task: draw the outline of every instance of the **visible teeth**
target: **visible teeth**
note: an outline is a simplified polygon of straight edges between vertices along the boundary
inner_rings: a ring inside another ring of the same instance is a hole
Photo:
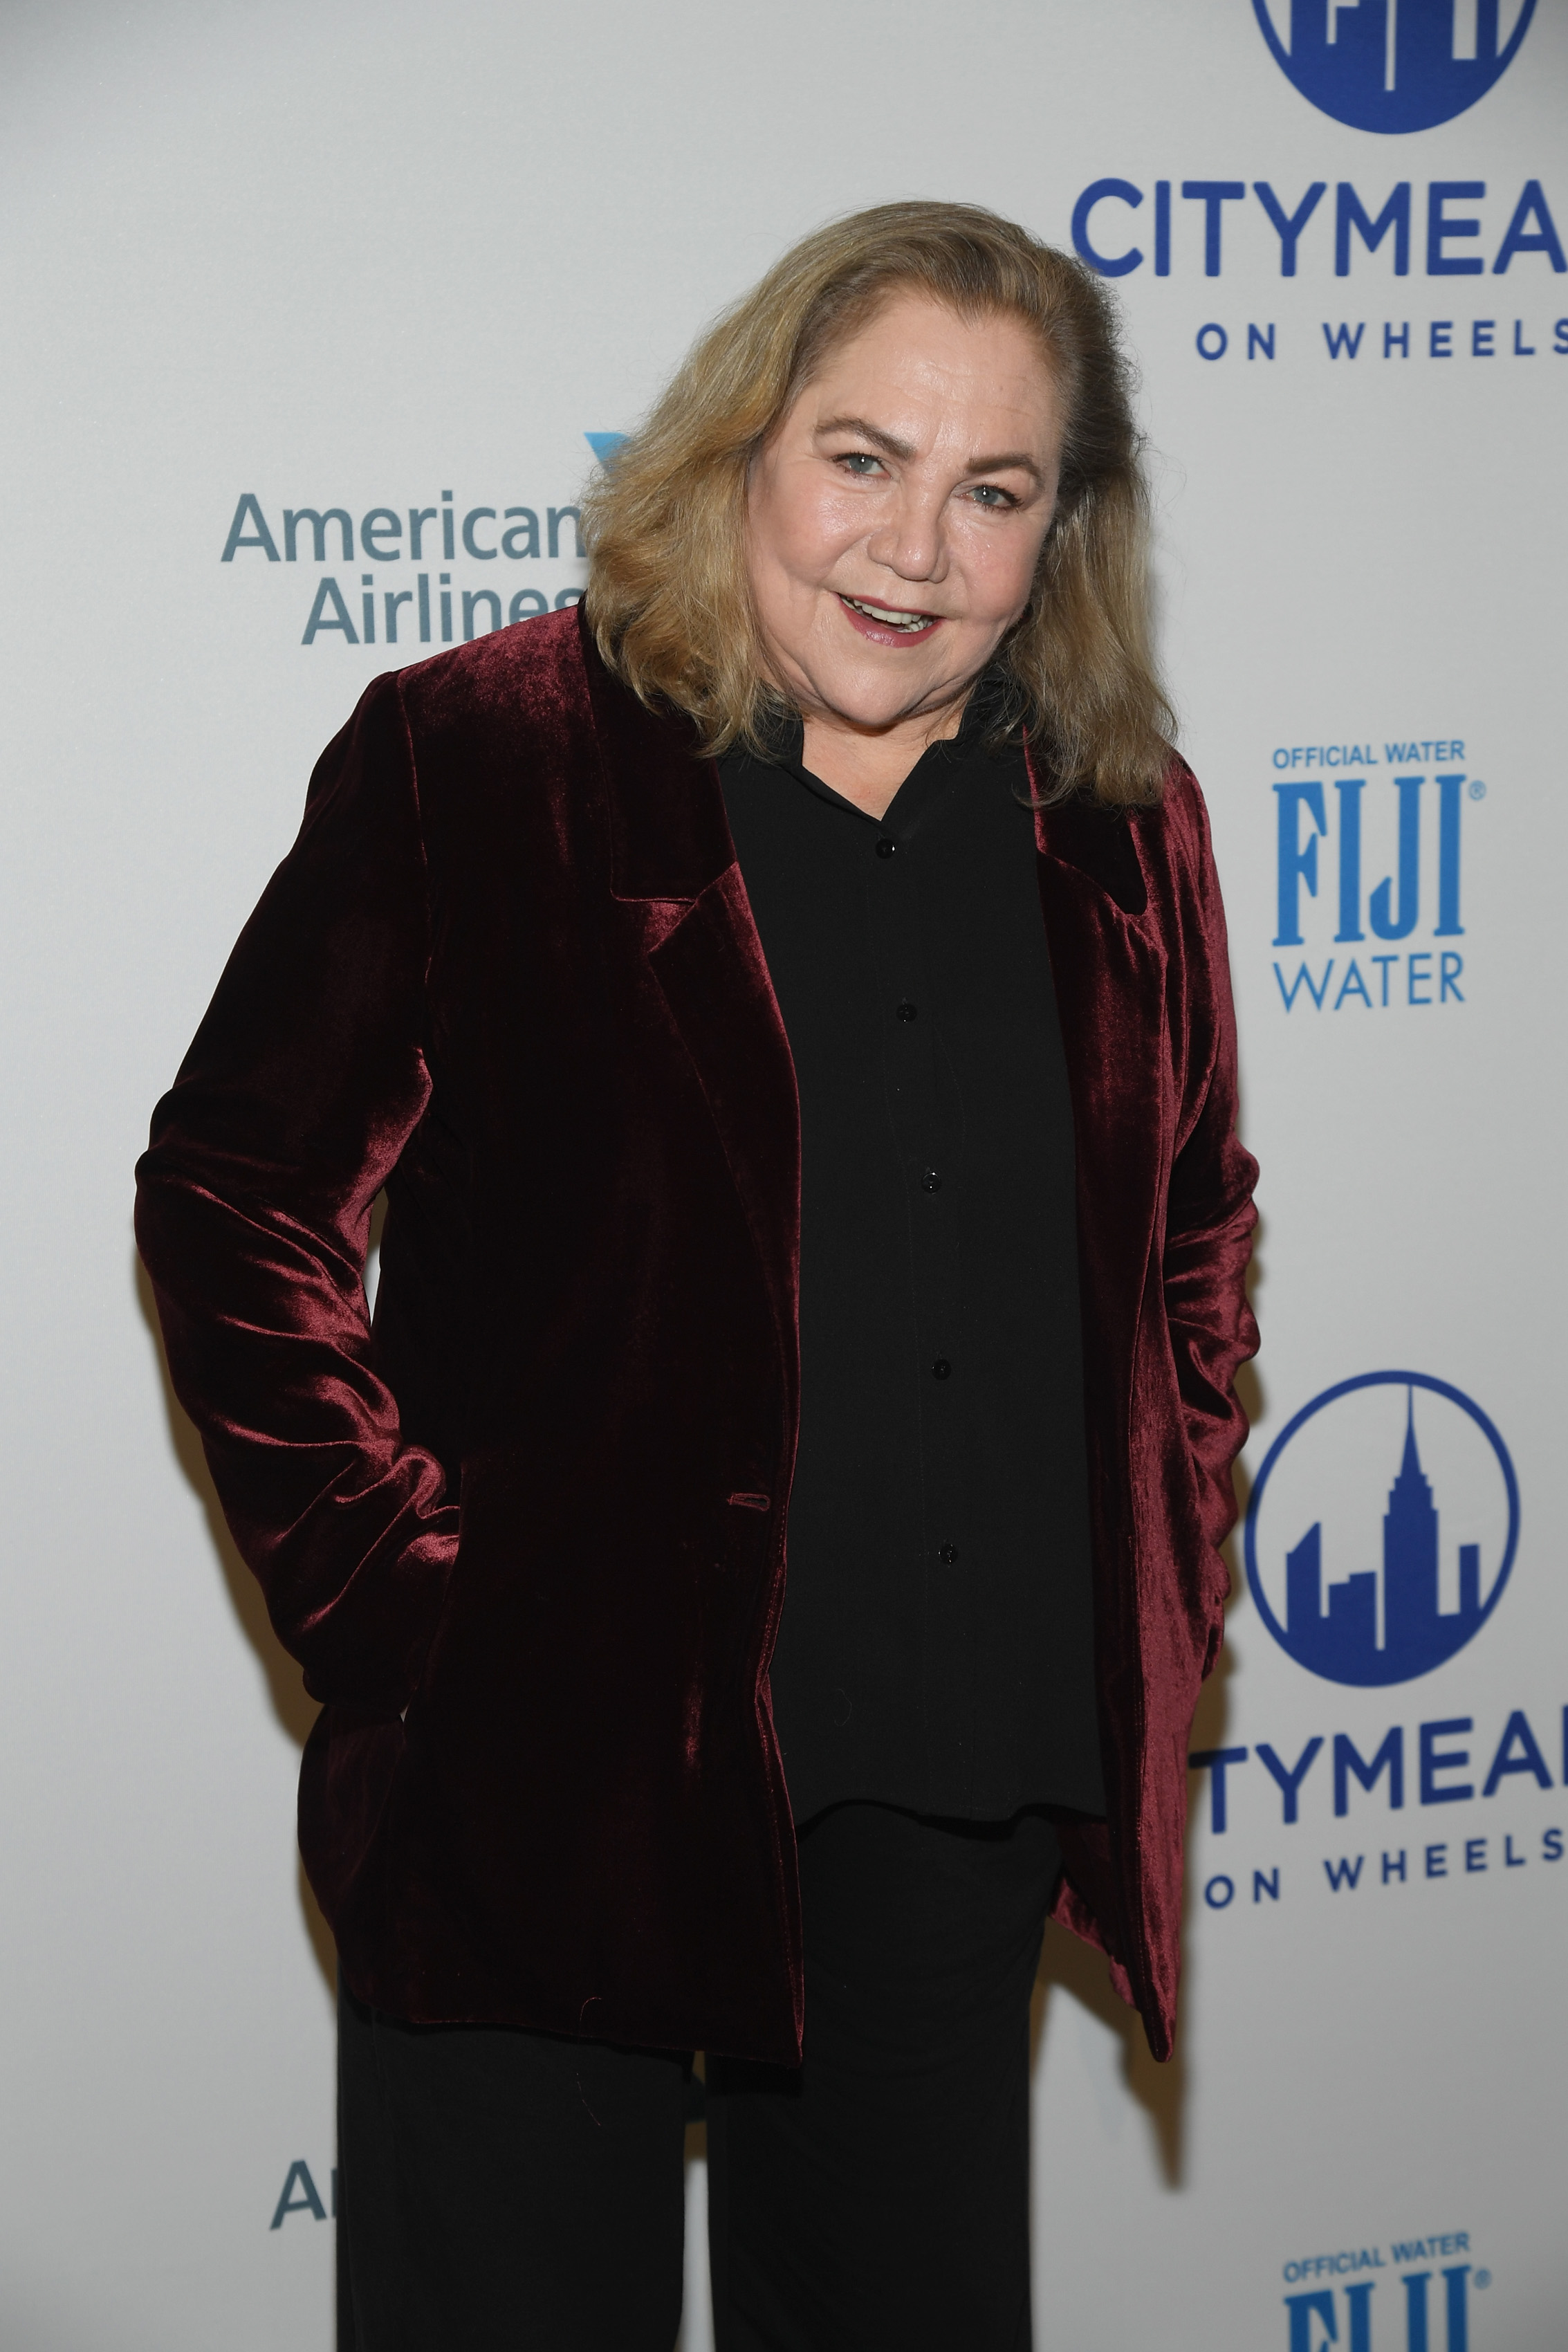
[[[899,611],[881,607],[853,597],[844,596],[843,601],[881,625],[909,632],[923,629],[929,626],[934,616],[923,614]]]

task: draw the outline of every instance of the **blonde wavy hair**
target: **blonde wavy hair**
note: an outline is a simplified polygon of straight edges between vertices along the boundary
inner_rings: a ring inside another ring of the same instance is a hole
[[[703,335],[643,424],[598,473],[582,502],[589,565],[586,614],[605,664],[646,703],[685,711],[710,756],[740,742],[759,750],[788,700],[769,680],[747,575],[747,492],[750,465],[830,352],[861,330],[891,297],[918,289],[966,318],[1001,314],[1019,319],[1038,336],[1062,396],[1066,418],[1059,498],[1028,606],[998,654],[1005,686],[993,734],[1026,733],[1044,755],[1052,799],[1086,789],[1113,805],[1156,801],[1176,725],[1154,667],[1148,621],[1149,499],[1115,310],[1106,287],[1079,262],[980,207],[911,200],[837,219],[796,245]]]

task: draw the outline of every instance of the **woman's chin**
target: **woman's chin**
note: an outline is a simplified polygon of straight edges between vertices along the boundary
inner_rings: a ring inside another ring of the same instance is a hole
[[[955,685],[943,678],[920,677],[904,671],[896,676],[812,677],[805,707],[821,723],[866,733],[885,733],[905,723],[932,717],[965,693],[967,680]]]

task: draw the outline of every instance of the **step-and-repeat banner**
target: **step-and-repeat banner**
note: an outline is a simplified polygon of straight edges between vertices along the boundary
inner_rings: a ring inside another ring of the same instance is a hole
[[[0,2336],[19,2352],[329,2352],[334,2179],[330,1950],[293,1856],[293,1780],[312,1711],[223,1531],[192,1434],[170,1400],[129,1233],[131,1165],[235,932],[295,829],[309,764],[372,674],[579,594],[578,503],[596,447],[634,421],[703,320],[830,213],[911,193],[983,201],[1082,255],[1117,287],[1138,357],[1160,509],[1159,622],[1187,751],[1207,791],[1231,921],[1249,1140],[1263,1164],[1256,1297],[1263,1329],[1228,1645],[1195,1727],[1187,1977],[1178,2058],[1157,2069],[1094,1957],[1051,1931],[1042,1969],[1035,2126],[1038,2338],[1066,2352],[1556,2352],[1568,2328],[1560,1969],[1568,1882],[1568,1611],[1562,1564],[1563,535],[1568,448],[1568,15],[1561,0],[675,0],[575,11],[519,0],[18,5],[5,12],[5,1446]],[[696,2145],[686,2352],[708,2346]]]

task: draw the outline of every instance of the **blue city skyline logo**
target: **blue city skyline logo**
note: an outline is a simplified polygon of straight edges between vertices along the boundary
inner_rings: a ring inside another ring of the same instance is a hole
[[[1533,16],[1536,0],[1252,0],[1258,23],[1274,58],[1298,91],[1322,112],[1351,127],[1379,133],[1400,134],[1434,127],[1461,115],[1496,85],[1517,54]]]
[[[1266,1454],[1250,1497],[1244,1535],[1245,1572],[1269,1633],[1298,1664],[1324,1679],[1357,1686],[1387,1685],[1427,1674],[1466,1647],[1493,1613],[1507,1582],[1518,1547],[1521,1501],[1512,1461],[1498,1430],[1481,1408],[1453,1385],[1419,1371],[1390,1370],[1361,1374],[1324,1391],[1293,1415]]]

